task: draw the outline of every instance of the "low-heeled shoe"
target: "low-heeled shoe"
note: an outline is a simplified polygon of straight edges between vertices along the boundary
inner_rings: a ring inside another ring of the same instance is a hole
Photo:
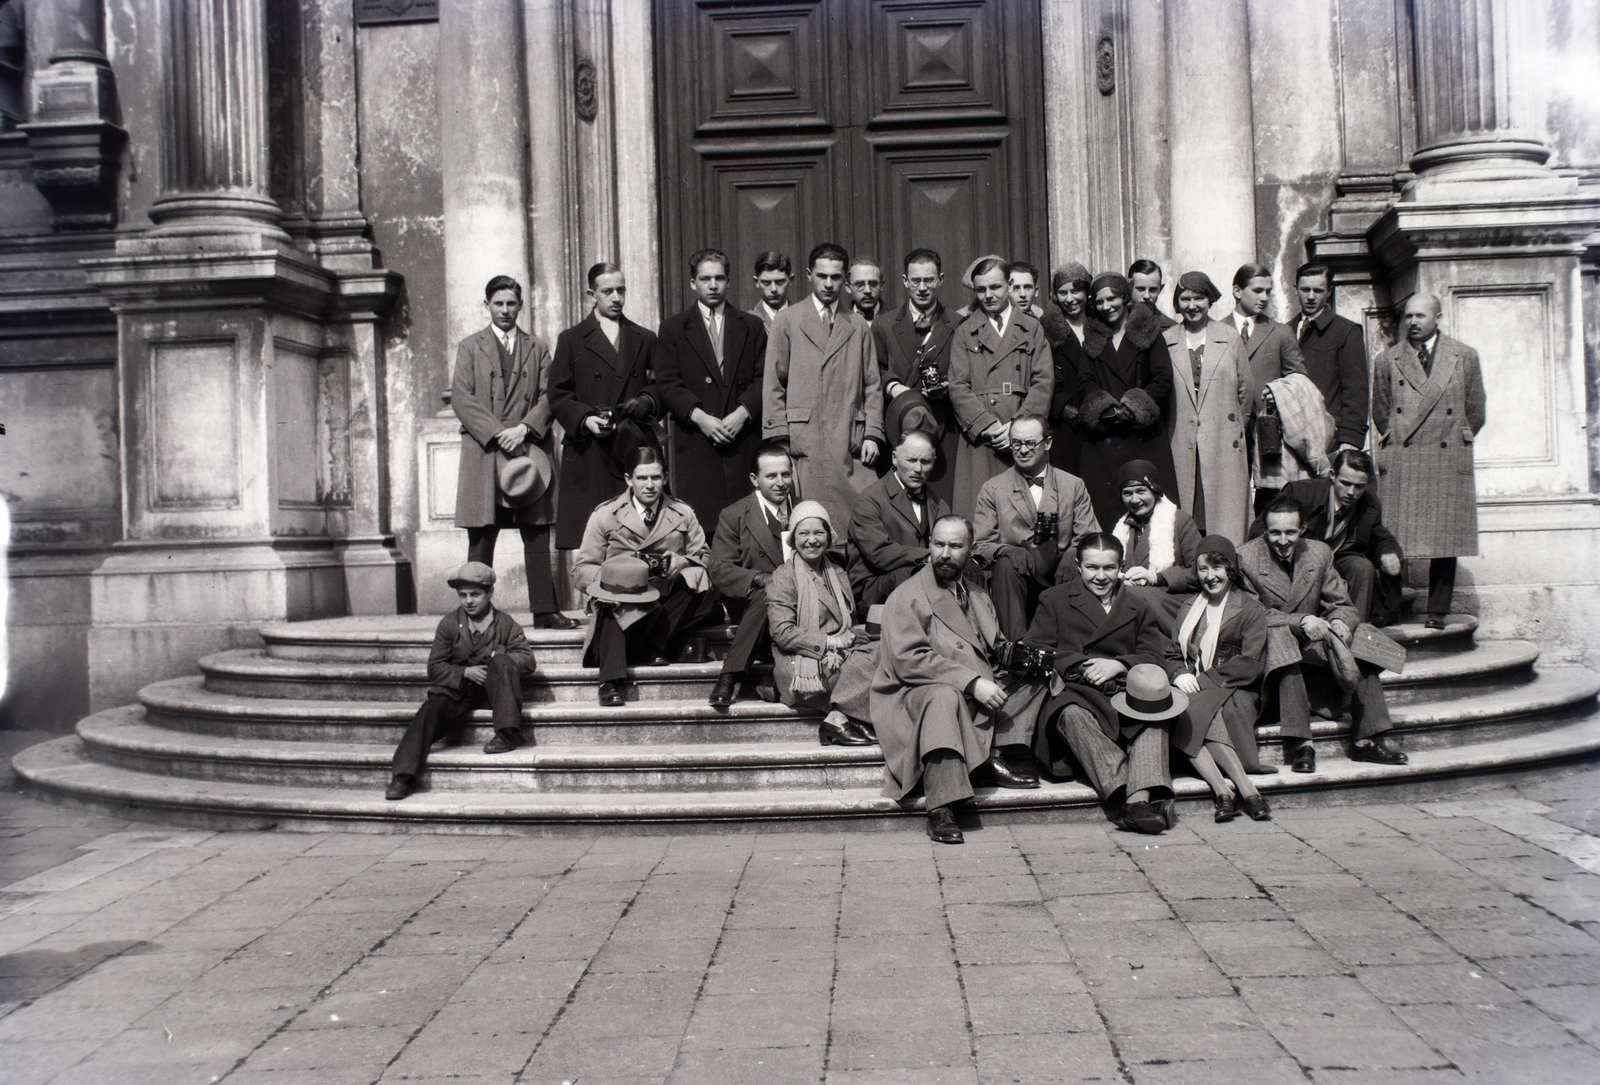
[[[1305,742],[1293,757],[1291,765],[1292,771],[1299,773],[1314,773],[1316,769],[1316,759],[1315,750],[1310,742]]]
[[[403,774],[394,775],[385,792],[385,799],[391,801],[403,800],[412,794],[414,785],[413,777]]]
[[[824,719],[819,726],[819,745],[858,746],[872,744],[870,740],[850,726],[848,721],[841,723]]]
[[[1221,795],[1215,796],[1214,801],[1215,808],[1214,821],[1218,823],[1228,822],[1236,818],[1239,813],[1235,798],[1231,792]]]
[[[964,835],[957,824],[953,814],[949,807],[938,807],[928,811],[928,835],[936,842],[947,844],[964,844]]]
[[[1424,621],[1424,627],[1433,630],[1441,630],[1445,629],[1446,625],[1444,617],[1431,615]]]
[[[647,657],[643,665],[651,667],[665,666],[669,665],[670,661],[666,655],[658,653],[654,653]]]
[[[1255,796],[1240,798],[1239,804],[1243,810],[1252,820],[1259,821],[1268,820],[1271,814],[1270,807],[1265,797],[1259,793]]]
[[[720,675],[709,698],[709,703],[713,708],[725,709],[730,707],[735,702],[739,680],[739,675],[732,673],[725,673]]]
[[[488,741],[483,749],[484,754],[498,754],[510,752],[516,750],[520,744],[520,738],[515,732],[507,731],[496,731],[492,738]]]
[[[600,705],[607,707],[620,707],[626,705],[626,695],[619,683],[612,681],[606,681],[599,684],[598,696]]]
[[[1352,749],[1351,760],[1388,765],[1402,765],[1408,762],[1407,754],[1377,742],[1355,743]]]

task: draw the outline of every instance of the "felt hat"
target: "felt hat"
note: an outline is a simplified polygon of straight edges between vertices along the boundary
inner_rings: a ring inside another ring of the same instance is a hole
[[[447,582],[450,587],[457,588],[472,586],[492,589],[496,582],[496,574],[492,567],[481,562],[470,561],[461,565],[452,573]]]
[[[936,447],[944,435],[945,427],[932,403],[924,393],[916,389],[908,389],[893,398],[885,412],[885,429],[890,448],[897,448],[905,432],[918,431],[925,433],[931,438]]]
[[[1111,699],[1112,707],[1121,715],[1140,720],[1159,721],[1173,718],[1183,713],[1188,708],[1188,695],[1172,687],[1165,671],[1155,664],[1139,664],[1128,670],[1126,678],[1126,692],[1114,695]]]
[[[589,587],[589,595],[594,599],[623,604],[641,604],[656,601],[661,594],[649,581],[649,565],[642,559],[630,556],[619,556],[608,559],[602,563],[598,580]]]
[[[497,480],[500,492],[511,507],[523,507],[536,501],[548,491],[553,475],[553,469],[549,458],[543,449],[528,443],[516,457],[497,452],[496,461]]]
[[[1161,489],[1157,479],[1157,471],[1153,463],[1146,460],[1137,459],[1129,461],[1121,467],[1118,473],[1118,489],[1131,482],[1139,483],[1157,491]]]

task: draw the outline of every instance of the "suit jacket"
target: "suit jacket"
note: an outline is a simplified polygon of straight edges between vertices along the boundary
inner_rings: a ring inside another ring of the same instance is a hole
[[[675,419],[672,467],[673,493],[693,507],[702,523],[712,523],[726,506],[751,492],[749,459],[761,439],[762,366],[766,347],[766,330],[758,319],[724,305],[722,327],[723,362],[719,365],[698,303],[686,311],[667,318],[661,324],[656,348],[655,367],[660,398]],[[733,443],[715,446],[691,419],[697,408],[719,419],[732,413],[742,405],[751,417]]]
[[[1081,538],[1100,531],[1087,490],[1080,478],[1056,468],[1046,468],[1042,507],[1036,507],[1025,477],[1014,465],[985,483],[978,495],[974,519],[974,555],[984,567],[992,564],[1001,548],[1031,545],[1038,512],[1055,513],[1059,517],[1056,544],[1058,555],[1065,555]]]
[[[1307,330],[1304,316],[1297,316],[1291,327],[1301,349],[1306,372],[1323,394],[1325,405],[1336,421],[1339,443],[1361,448],[1365,445],[1368,427],[1369,383],[1367,357],[1363,330],[1358,324],[1333,312],[1332,306],[1326,306]]]
[[[1294,550],[1293,577],[1274,559],[1266,538],[1251,539],[1238,550],[1239,568],[1246,590],[1268,608],[1268,628],[1297,628],[1304,616],[1315,615],[1330,621],[1340,620],[1352,631],[1360,622],[1359,614],[1351,604],[1345,584],[1334,566],[1332,551],[1323,543],[1302,537]]]
[[[1300,505],[1305,515],[1304,537],[1330,544],[1335,556],[1358,555],[1377,565],[1380,557],[1387,553],[1403,556],[1399,543],[1384,525],[1382,505],[1369,487],[1346,517],[1345,526],[1339,539],[1328,541],[1329,507],[1332,483],[1329,478],[1290,481],[1281,492],[1285,496],[1293,497]],[[1265,514],[1255,519],[1249,532],[1252,539],[1262,536],[1265,530]]]
[[[1201,368],[1202,378],[1199,390],[1195,390],[1185,328],[1178,324],[1162,332],[1172,363],[1172,389],[1166,411],[1166,425],[1179,489],[1174,498],[1183,509],[1194,510],[1197,468],[1205,498],[1205,527],[1208,533],[1223,535],[1236,544],[1244,541],[1250,517],[1250,462],[1246,431],[1251,411],[1250,368],[1235,328],[1227,322],[1212,320],[1206,325]]]
[[[1431,372],[1425,372],[1414,347],[1403,341],[1378,356],[1374,372],[1373,415],[1379,437],[1375,457],[1379,473],[1378,486],[1387,510],[1388,525],[1411,558],[1466,556],[1477,554],[1477,503],[1473,444],[1486,419],[1486,396],[1477,351],[1440,333]]]
[[[949,378],[951,340],[961,323],[948,308],[936,300],[927,342],[916,329],[908,303],[880,313],[872,322],[871,329],[876,349],[882,383],[886,388],[890,381],[897,381],[911,387],[918,387],[918,370],[923,358],[935,360],[942,376]]]
[[[766,307],[765,302],[759,302],[753,309],[748,311],[748,315],[756,317],[762,324],[764,331],[770,332],[771,325],[775,315]]]
[[[562,426],[567,450],[561,461],[557,548],[573,549],[581,545],[584,522],[599,503],[616,496],[623,487],[622,461],[641,444],[658,444],[652,424],[618,419],[614,435],[595,438],[582,423],[600,407],[616,407],[643,393],[651,402],[653,412],[659,412],[659,399],[651,383],[656,336],[623,316],[617,347],[613,348],[592,311],[582,322],[562,332],[557,341],[550,384],[552,410]]]
[[[711,585],[706,568],[711,556],[701,527],[688,504],[664,495],[654,526],[647,529],[628,492],[599,505],[587,519],[582,545],[574,556],[570,575],[574,590],[583,597],[598,580],[601,564],[608,558],[653,553],[676,553],[688,559],[689,565],[682,574],[687,586],[693,591],[705,591]]]
[[[519,423],[528,425],[531,439],[555,463],[550,396],[551,354],[545,342],[516,329],[508,383],[503,375],[501,361],[502,345],[492,325],[463,339],[459,345],[451,389],[451,406],[460,422],[462,435],[455,520],[456,527],[480,527],[494,524],[497,491],[495,434]],[[556,518],[554,486],[540,499],[516,511],[515,518],[519,523],[548,524]]]
[[[721,595],[734,600],[747,598],[755,592],[755,574],[772,574],[784,561],[781,538],[772,529],[757,494],[753,492],[721,511],[714,531],[708,567],[711,579]]]
[[[1304,357],[1295,336],[1286,325],[1276,322],[1265,314],[1255,319],[1249,340],[1244,344],[1254,383],[1251,391],[1258,408],[1267,384],[1287,374],[1306,372]],[[1227,318],[1237,331],[1237,315]]]
[[[486,636],[474,643],[465,609],[458,607],[454,612],[443,616],[437,626],[426,665],[430,694],[440,694],[458,701],[467,694],[465,671],[469,666],[486,665],[492,657],[503,654],[512,658],[524,676],[533,673],[535,666],[534,654],[521,626],[505,612],[494,609],[489,630]]]
[[[925,489],[924,517],[918,522],[912,499],[893,472],[870,485],[858,498],[849,522],[848,539],[848,568],[853,591],[859,599],[866,584],[875,577],[923,564],[928,558],[928,540],[932,524],[950,511],[949,506]]]

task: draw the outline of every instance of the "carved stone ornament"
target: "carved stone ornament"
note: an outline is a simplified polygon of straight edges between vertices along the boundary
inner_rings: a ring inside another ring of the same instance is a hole
[[[1113,40],[1109,33],[1103,33],[1097,43],[1095,53],[1095,71],[1098,90],[1104,97],[1113,94],[1115,90],[1115,52]]]
[[[597,72],[594,63],[586,58],[578,60],[574,73],[575,101],[575,109],[579,118],[586,122],[594,121],[598,112],[598,89]]]

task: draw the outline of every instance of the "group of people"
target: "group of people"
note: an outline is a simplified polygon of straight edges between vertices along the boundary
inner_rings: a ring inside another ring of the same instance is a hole
[[[904,258],[905,304],[885,308],[881,267],[823,243],[807,259],[808,298],[790,305],[791,262],[766,252],[754,268],[761,304],[748,314],[728,305],[729,258],[708,248],[689,261],[695,304],[651,334],[625,318],[626,279],[609,263],[590,269],[591,314],[559,337],[554,354],[518,328],[521,286],[499,277],[485,289],[491,326],[462,343],[451,391],[464,435],[456,522],[469,531],[469,562],[453,581],[462,593],[482,588],[500,526],[522,529],[535,625],[573,628],[554,600],[548,530],[570,555],[571,581],[590,612],[583,661],[598,669],[600,703],[626,704],[632,667],[666,664],[689,629],[727,616],[739,623],[709,701],[726,710],[744,693],[814,711],[822,743],[883,745],[887,793],[902,800],[921,787],[935,840],[960,839],[951,810],[980,778],[1005,787],[1038,787],[1040,774],[1082,775],[1123,827],[1154,833],[1172,823],[1169,746],[1177,746],[1216,792],[1218,819],[1269,814],[1250,777],[1260,771],[1255,722],[1275,709],[1293,770],[1315,772],[1310,718],[1352,710],[1355,758],[1396,765],[1379,673],[1397,647],[1377,630],[1398,618],[1404,555],[1430,558],[1427,624],[1444,624],[1458,555],[1476,552],[1471,443],[1485,416],[1476,353],[1438,333],[1439,301],[1422,294],[1404,304],[1401,342],[1376,359],[1370,399],[1362,329],[1332,312],[1329,270],[1309,264],[1296,275],[1301,314],[1291,326],[1270,320],[1271,274],[1255,264],[1238,269],[1229,319],[1210,318],[1221,294],[1204,273],[1183,274],[1172,293],[1177,321],[1158,310],[1163,273],[1151,262],[1092,278],[1080,264],[1058,268],[1044,297],[1034,268],[988,255],[967,267],[968,307],[945,308],[941,256],[921,248]],[[510,640],[472,664],[505,616],[491,607],[476,617],[466,598],[436,636],[429,700],[396,756],[391,798],[409,794],[428,744],[455,718],[434,700],[491,704],[497,731],[486,752],[516,748],[520,729],[500,724],[506,684],[486,661],[524,651]],[[1375,488],[1400,512],[1386,525]]]

